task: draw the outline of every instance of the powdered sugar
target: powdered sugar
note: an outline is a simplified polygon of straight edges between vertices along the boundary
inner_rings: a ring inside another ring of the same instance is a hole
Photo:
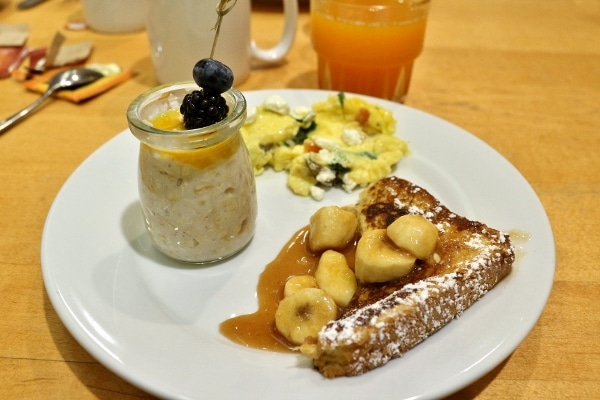
[[[428,195],[426,191],[411,184],[395,181],[384,188],[389,192],[394,192],[396,198],[389,200],[397,209],[423,216],[433,222],[440,232],[440,241],[449,244],[445,251],[441,248],[439,266],[434,268],[435,274],[399,286],[389,295],[346,314],[341,319],[328,323],[317,336],[321,353],[322,362],[314,361],[324,374],[329,362],[338,363],[344,358],[344,364],[336,367],[338,371],[342,368],[345,375],[357,375],[382,365],[392,359],[400,356],[459,315],[488,291],[509,272],[514,258],[514,252],[508,240],[503,234],[480,223],[467,220],[451,212],[434,200],[423,201],[424,207],[433,206],[425,210],[405,193]],[[328,358],[328,353],[345,356]],[[345,353],[345,349],[352,349],[351,354]],[[405,191],[398,188],[406,184]]]

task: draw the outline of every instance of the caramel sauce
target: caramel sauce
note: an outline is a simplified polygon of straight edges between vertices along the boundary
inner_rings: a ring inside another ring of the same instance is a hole
[[[277,330],[275,326],[275,314],[279,302],[283,297],[284,283],[291,277],[297,275],[314,274],[321,254],[312,252],[308,249],[308,239],[309,229],[307,225],[296,232],[273,261],[266,266],[265,270],[261,273],[257,287],[258,309],[255,313],[233,317],[220,324],[220,332],[226,337],[232,341],[245,346],[265,350],[283,352],[291,352],[295,347],[284,338]],[[341,252],[346,256],[350,268],[354,269],[354,243]]]
[[[515,265],[520,264],[520,260],[524,258],[526,254],[525,250],[522,246],[527,242],[531,240],[531,234],[527,231],[519,229],[513,229],[508,232],[509,236],[515,247]]]

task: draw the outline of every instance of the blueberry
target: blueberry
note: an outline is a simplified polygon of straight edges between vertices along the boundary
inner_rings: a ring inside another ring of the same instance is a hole
[[[216,93],[223,93],[232,87],[234,77],[230,68],[224,64],[211,58],[207,58],[201,60],[196,63],[193,69],[193,79],[198,85],[208,91]]]

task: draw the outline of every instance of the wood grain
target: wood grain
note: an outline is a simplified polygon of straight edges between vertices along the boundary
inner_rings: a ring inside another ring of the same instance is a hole
[[[432,3],[425,49],[416,64],[411,88],[406,104],[438,116],[465,128],[495,148],[520,170],[538,194],[548,214],[555,236],[557,261],[554,287],[544,312],[532,332],[507,360],[476,382],[450,397],[454,399],[600,399],[600,268],[600,230],[595,226],[600,220],[600,3],[596,0],[549,1],[543,0],[445,0]],[[139,399],[152,397],[102,367],[73,339],[55,313],[46,294],[40,269],[40,241],[46,215],[59,189],[76,167],[102,144],[126,128],[125,108],[137,94],[155,85],[145,32],[121,35],[103,35],[88,31],[64,31],[65,22],[82,9],[77,0],[53,0],[26,11],[17,11],[15,0],[2,2],[0,18],[1,23],[28,23],[31,28],[29,46],[45,46],[56,30],[62,30],[69,41],[92,40],[94,44],[93,62],[114,62],[140,74],[99,97],[80,105],[56,100],[0,137],[0,397],[4,399]],[[310,44],[307,8],[303,3],[297,38],[286,61],[275,67],[256,66],[248,80],[239,86],[242,90],[273,88],[316,88],[316,58]],[[253,31],[258,44],[273,44],[275,33],[281,29],[280,6],[270,4],[254,4]],[[7,116],[34,100],[38,96],[25,90],[11,78],[0,81],[0,116]]]

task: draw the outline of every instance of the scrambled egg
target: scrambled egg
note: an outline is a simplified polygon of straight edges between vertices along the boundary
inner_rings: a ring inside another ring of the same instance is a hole
[[[365,186],[388,175],[393,167],[408,151],[407,143],[394,136],[396,122],[391,111],[356,97],[346,97],[342,94],[330,95],[326,100],[314,103],[311,107],[299,107],[292,110],[281,96],[270,96],[255,110],[249,110],[247,120],[241,131],[250,153],[256,176],[262,174],[266,167],[271,167],[277,171],[288,171],[288,185],[295,194],[302,196],[311,196],[317,200],[323,199],[326,187],[339,186],[350,193],[354,188]]]

